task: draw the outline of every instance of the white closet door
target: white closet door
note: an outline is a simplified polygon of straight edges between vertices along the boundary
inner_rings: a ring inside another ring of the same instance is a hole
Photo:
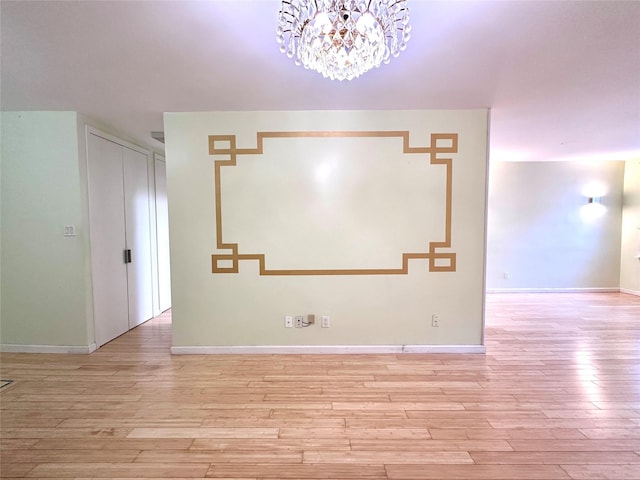
[[[123,220],[124,204],[122,147],[114,143],[89,133],[88,138],[88,164],[91,250],[94,308],[95,334],[96,344],[100,346],[129,330],[128,315],[127,268],[124,262],[125,238],[125,228]]]
[[[125,215],[127,249],[131,250],[131,262],[127,266],[127,270],[129,301],[129,329],[153,317],[152,267],[151,244],[150,194],[147,155],[122,146],[123,151]]]
[[[159,294],[159,300],[160,310],[165,311],[171,307],[171,288],[170,269],[168,207],[167,192],[166,164],[158,158],[155,159],[155,178],[157,237],[158,272]]]

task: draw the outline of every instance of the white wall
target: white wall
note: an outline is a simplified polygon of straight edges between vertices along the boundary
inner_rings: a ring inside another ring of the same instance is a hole
[[[489,196],[487,270],[487,288],[491,290],[512,289],[549,289],[553,290],[576,289],[615,289],[619,288],[622,196],[624,162],[492,162],[490,167]],[[595,193],[603,194],[601,207],[587,204],[587,196]],[[591,215],[599,209],[603,210],[600,216]]]
[[[624,192],[622,227],[622,240],[620,264],[620,287],[623,291],[640,295],[640,160],[625,161]]]
[[[214,346],[352,346],[453,345],[476,346],[482,345],[487,111],[319,112],[236,112],[165,114],[166,155],[170,217],[174,352],[217,351]],[[238,149],[256,149],[256,132],[347,131],[391,131],[410,130],[410,147],[428,147],[431,133],[459,133],[459,153],[439,156],[453,158],[451,248],[440,249],[444,253],[456,252],[457,264],[454,272],[430,272],[427,259],[410,260],[407,274],[329,275],[324,274],[300,275],[298,270],[401,269],[403,252],[427,252],[429,242],[444,241],[446,169],[443,165],[430,165],[427,154],[402,154],[402,139],[305,138],[264,140],[264,153],[238,155],[236,166],[221,166],[219,193],[214,181],[214,160],[228,160],[229,155],[209,155],[208,135],[237,134]],[[219,243],[237,243],[239,254],[265,254],[265,269],[287,272],[260,276],[257,259],[240,259],[237,273],[212,273],[212,255],[231,254],[231,249]],[[302,314],[331,315],[331,328],[284,329],[284,316]],[[222,219],[220,232],[216,227],[216,193],[220,194]],[[433,313],[440,315],[440,328],[431,327]]]
[[[78,151],[77,116],[75,112],[2,112],[2,181],[1,320],[0,343],[4,345],[81,347],[86,350],[91,342],[87,322],[84,241],[88,234],[83,218],[81,176]],[[65,225],[75,225],[76,236],[66,238],[63,234]]]

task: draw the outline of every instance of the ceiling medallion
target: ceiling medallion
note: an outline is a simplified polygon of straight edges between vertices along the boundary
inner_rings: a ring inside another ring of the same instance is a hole
[[[281,44],[280,51],[291,58],[295,57],[295,63],[319,72],[326,78],[341,80],[351,80],[373,68],[389,62],[391,56],[397,57],[405,48],[410,36],[409,14],[406,0],[282,0],[278,14],[277,41]]]

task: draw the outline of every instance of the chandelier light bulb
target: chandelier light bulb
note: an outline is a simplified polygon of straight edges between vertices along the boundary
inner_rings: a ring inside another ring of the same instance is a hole
[[[391,56],[396,57],[405,49],[410,36],[409,14],[406,0],[282,0],[278,18],[278,26],[276,30],[276,40],[281,44],[280,51],[308,69],[316,70],[327,78],[341,80],[350,80],[390,60]]]

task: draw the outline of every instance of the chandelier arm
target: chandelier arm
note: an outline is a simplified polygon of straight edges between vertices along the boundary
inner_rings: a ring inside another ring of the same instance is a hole
[[[282,0],[282,4],[286,4],[290,6],[290,7],[298,12],[300,11],[296,3],[291,2],[293,1],[286,0]],[[289,12],[285,12],[282,10],[281,9],[281,13],[288,13],[293,16],[294,15]]]
[[[406,3],[406,0],[396,0],[394,3],[389,5],[389,8],[392,8],[397,5],[401,3]]]

